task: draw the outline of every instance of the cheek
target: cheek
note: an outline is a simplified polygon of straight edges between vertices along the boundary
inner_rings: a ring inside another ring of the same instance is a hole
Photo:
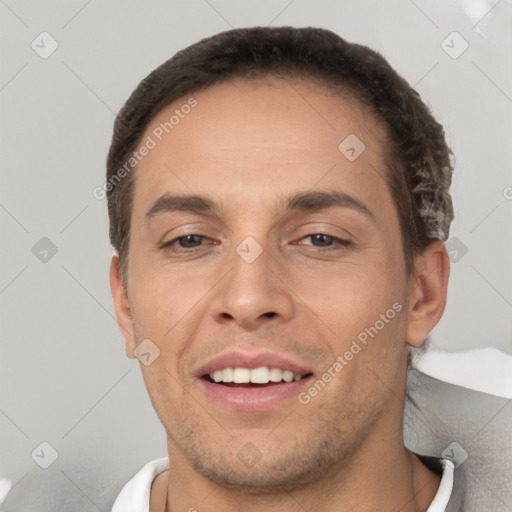
[[[177,269],[170,269],[161,263],[157,263],[158,259],[153,257],[146,257],[142,254],[134,257],[131,261],[129,280],[129,289],[130,301],[134,308],[139,325],[150,328],[152,332],[157,332],[160,336],[164,334],[185,315],[189,312],[205,293],[204,282],[197,278],[197,271],[194,275],[182,268]]]
[[[204,274],[171,271],[161,268],[153,268],[149,265],[140,266],[140,272],[133,271],[132,275],[131,288],[138,343],[145,339],[151,340],[160,350],[160,356],[149,366],[143,366],[142,370],[161,380],[154,385],[167,381],[174,382],[167,372],[176,379],[187,378],[181,375],[186,354],[197,337],[202,325],[201,321],[206,315],[205,307],[208,303],[207,290],[212,287]]]
[[[358,262],[355,257],[353,261],[334,264],[326,263],[316,264],[305,269],[287,269],[285,279],[296,294],[300,301],[330,327],[336,334],[345,338],[372,324],[397,301],[402,301],[405,284],[399,279],[389,258],[379,261],[375,258],[367,258]]]
[[[404,279],[397,279],[393,268],[388,260],[384,265],[350,265],[328,273],[312,272],[300,275],[292,286],[304,305],[305,316],[310,317],[310,322],[320,333],[324,333],[325,347],[331,365],[340,356],[342,357],[343,369],[333,388],[346,387],[360,389],[362,394],[369,382],[375,384],[376,376],[369,380],[368,376],[370,371],[391,386],[405,335]]]

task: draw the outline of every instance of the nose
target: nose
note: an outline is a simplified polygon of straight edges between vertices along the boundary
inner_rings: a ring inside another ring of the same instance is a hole
[[[265,325],[287,322],[294,315],[294,307],[293,292],[286,283],[286,277],[280,274],[278,267],[272,263],[272,259],[269,250],[263,250],[259,257],[251,263],[237,253],[230,259],[231,266],[229,271],[216,288],[214,298],[212,302],[213,314],[217,322],[236,324],[244,330],[251,331]]]

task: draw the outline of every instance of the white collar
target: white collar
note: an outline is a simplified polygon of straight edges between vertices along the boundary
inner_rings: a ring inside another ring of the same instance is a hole
[[[165,457],[146,463],[140,471],[125,484],[113,505],[112,512],[149,512],[150,494],[152,484],[157,475],[169,469],[168,457]],[[441,459],[441,463],[443,468],[443,473],[438,491],[428,509],[427,512],[444,512],[449,502],[452,493],[454,476],[454,466],[452,462],[446,459]]]

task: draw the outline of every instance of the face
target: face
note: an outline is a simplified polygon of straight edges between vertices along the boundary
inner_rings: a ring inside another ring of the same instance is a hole
[[[194,471],[224,485],[258,489],[287,488],[319,477],[382,437],[392,423],[400,433],[403,404],[392,396],[402,396],[405,346],[408,288],[397,213],[385,181],[381,128],[357,102],[331,94],[306,82],[240,81],[218,85],[192,95],[198,104],[184,110],[188,97],[162,110],[149,126],[142,140],[149,136],[157,143],[139,164],[135,176],[128,272],[128,300],[133,318],[133,331],[126,335],[127,353],[133,358],[135,348],[147,339],[154,361],[140,365],[151,400],[168,436],[169,451],[185,471]],[[161,127],[179,109],[180,121],[165,133]],[[179,198],[174,196],[199,196],[203,199]]]

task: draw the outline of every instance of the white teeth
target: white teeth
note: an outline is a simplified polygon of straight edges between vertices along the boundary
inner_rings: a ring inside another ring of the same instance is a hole
[[[277,368],[271,368],[270,371],[269,380],[272,382],[281,382],[282,379],[283,381],[283,372],[281,369]]]
[[[234,369],[233,378],[233,382],[236,383],[248,383],[250,382],[251,374],[251,370],[244,368],[236,368]]]
[[[266,384],[270,382],[281,382],[283,381],[289,383],[293,381],[298,381],[302,379],[302,375],[296,374],[289,370],[283,370],[279,368],[258,367],[254,369],[240,368],[228,368],[221,370],[217,370],[210,374],[210,378],[217,383],[223,382],[226,383],[243,383]]]
[[[283,379],[288,383],[293,381],[294,375],[292,371],[291,371],[288,370],[283,372]]]
[[[252,369],[251,372],[251,383],[256,383],[265,384],[269,382],[269,369],[266,367],[259,367],[261,368]]]
[[[232,368],[229,368],[222,370],[222,381],[226,383],[233,382],[234,380],[234,371]]]

